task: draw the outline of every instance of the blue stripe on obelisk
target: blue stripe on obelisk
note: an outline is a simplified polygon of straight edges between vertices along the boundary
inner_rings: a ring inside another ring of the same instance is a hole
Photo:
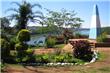
[[[95,24],[94,28],[92,27],[90,27],[90,31],[89,36],[90,39],[96,39],[101,33],[100,20],[99,16],[98,7],[99,6],[95,5],[93,11],[93,16],[95,16],[96,21],[92,21],[96,23]],[[93,25],[92,23],[91,25]],[[92,19],[93,19],[93,18],[92,17]],[[98,19],[97,20],[97,18],[98,18]],[[98,20],[99,20],[99,21],[98,22]]]
[[[98,7],[97,5],[94,5],[93,15],[95,15],[99,16]]]

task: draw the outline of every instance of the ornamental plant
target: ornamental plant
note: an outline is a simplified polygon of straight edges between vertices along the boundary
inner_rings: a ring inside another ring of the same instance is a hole
[[[92,58],[93,51],[92,53],[91,48],[89,42],[85,40],[79,40],[81,41],[71,42],[71,43],[73,47],[73,56],[76,58],[88,61],[90,61]]]
[[[51,48],[55,46],[56,42],[56,39],[53,37],[47,37],[46,42],[46,46],[47,48]]]
[[[29,30],[25,29],[22,29],[22,30],[18,32],[17,39],[21,42],[26,42],[30,40],[30,34]]]
[[[28,44],[26,42],[30,40],[30,34],[29,30],[25,29],[22,29],[22,30],[18,32],[17,39],[19,41],[15,46],[17,53],[17,57],[16,61],[19,62],[27,62],[32,60],[30,59],[34,57],[31,56],[33,55],[33,51],[28,49]]]

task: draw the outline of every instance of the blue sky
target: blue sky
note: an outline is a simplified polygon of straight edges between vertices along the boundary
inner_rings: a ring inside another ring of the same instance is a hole
[[[76,16],[80,17],[80,18],[85,21],[82,23],[82,27],[84,28],[88,28],[90,27],[91,19],[93,11],[93,8],[94,4],[97,4],[98,6],[100,16],[101,26],[110,26],[110,0],[28,0],[26,1],[33,3],[31,4],[36,3],[37,3],[41,4],[44,9],[45,8],[55,11],[60,11],[60,9],[65,8],[67,10],[71,10],[69,11],[73,10],[78,13],[77,14]],[[0,17],[3,16],[1,17],[6,16],[12,14],[12,12],[5,13],[6,10],[10,8],[17,8],[17,6],[13,4],[14,5],[9,4],[14,1],[21,2],[21,0],[2,0],[0,1],[1,5],[0,8],[1,12],[0,13]],[[42,10],[40,9],[45,15],[46,13],[47,12],[43,9]],[[33,25],[31,22],[29,25]],[[13,21],[12,25],[15,24]],[[36,10],[36,9],[37,8],[33,9]]]

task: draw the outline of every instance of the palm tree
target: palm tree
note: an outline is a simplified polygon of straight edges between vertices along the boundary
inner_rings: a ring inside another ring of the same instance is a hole
[[[30,22],[35,22],[33,23],[37,22],[40,23],[42,18],[43,18],[43,16],[42,12],[37,10],[38,11],[33,12],[33,8],[37,6],[37,7],[42,9],[42,6],[39,4],[33,4],[33,5],[25,1],[24,0],[22,4],[20,4],[16,2],[12,2],[13,5],[13,3],[15,4],[20,7],[18,9],[14,8],[9,9],[6,11],[14,11],[15,13],[10,16],[11,21],[12,20],[15,19],[17,21],[17,25],[16,26],[18,30],[25,29],[26,29],[26,27],[29,21]]]

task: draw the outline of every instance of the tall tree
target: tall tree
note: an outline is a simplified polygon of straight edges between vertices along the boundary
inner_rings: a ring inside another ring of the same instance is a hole
[[[11,27],[9,27],[10,23],[8,19],[6,17],[2,17],[1,19],[0,17],[1,27],[0,26],[1,34],[1,38],[3,38],[7,40],[8,40],[8,36],[10,35],[11,31]]]
[[[52,23],[53,25],[57,25],[58,29],[59,27],[59,32],[62,33],[62,28],[67,28],[65,30],[68,28],[79,28],[81,24],[83,21],[84,20],[82,20],[78,17],[76,17],[76,13],[73,11],[68,11],[64,9],[60,9],[62,10],[58,12],[59,11],[51,11],[47,9],[49,16],[48,14],[49,19],[50,17],[53,22]]]
[[[68,11],[64,9],[61,9],[61,14],[62,12],[61,16],[63,23],[63,24],[66,28],[70,28],[68,27],[73,28],[79,28],[81,24],[81,23],[84,21],[80,19],[82,18],[76,17],[77,12],[76,14],[75,11]]]
[[[43,7],[39,4],[33,4],[33,5],[25,1],[22,2],[24,3],[19,4],[21,3],[13,2],[12,5],[13,3],[15,4],[20,7],[18,9],[14,8],[9,9],[6,11],[12,11],[16,12],[14,13],[9,17],[13,20],[14,18],[17,22],[17,23],[16,27],[19,29],[17,30],[25,29],[29,21],[30,22],[36,22],[40,23],[40,19],[44,18],[43,17],[43,15],[41,11],[37,10],[38,11],[33,11],[34,6],[35,7],[41,8]]]
[[[2,17],[1,19],[0,17],[1,24],[1,28],[4,29],[8,27],[9,27],[10,22],[9,21],[6,17]]]

